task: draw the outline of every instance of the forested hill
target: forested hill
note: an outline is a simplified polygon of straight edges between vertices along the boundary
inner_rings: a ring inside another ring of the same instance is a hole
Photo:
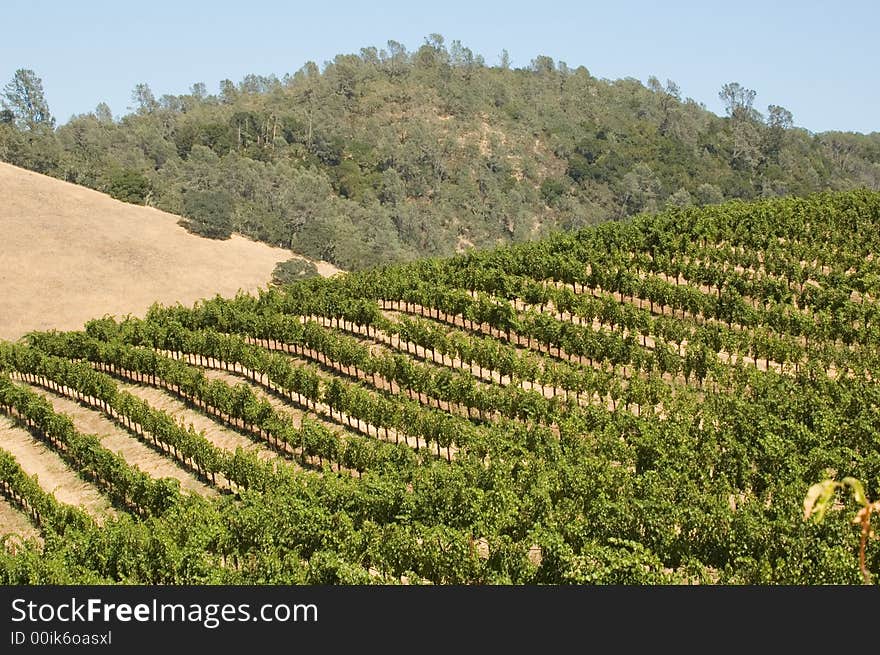
[[[144,84],[134,90],[132,112],[116,120],[106,104],[55,129],[45,103],[35,109],[17,102],[28,82],[40,84],[33,74],[7,85],[0,123],[0,159],[190,218],[192,231],[219,238],[238,232],[352,269],[427,255],[446,255],[473,245],[485,246],[540,237],[555,229],[569,229],[671,205],[710,204],[729,197],[747,199],[859,187],[880,188],[880,134],[813,133],[793,127],[792,113],[775,104],[760,113],[753,105],[755,93],[737,83],[719,84],[728,115],[720,118],[681,94],[674,82],[597,79],[587,71],[538,55],[527,68],[511,68],[505,54],[492,66],[455,40],[448,46],[434,34],[415,53],[390,40],[386,49],[364,48],[356,55],[340,55],[320,68],[312,62],[284,78],[250,75],[237,84],[224,80],[215,96],[196,83],[188,95],[158,97]]]

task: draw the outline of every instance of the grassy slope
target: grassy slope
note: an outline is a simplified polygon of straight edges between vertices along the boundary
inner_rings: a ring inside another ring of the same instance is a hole
[[[0,242],[0,338],[13,339],[32,329],[73,329],[95,315],[136,313],[141,315],[153,301],[190,303],[204,296],[235,294],[237,290],[252,291],[267,284],[276,263],[291,257],[290,251],[254,242],[237,235],[226,241],[211,241],[190,234],[176,224],[179,217],[153,209],[124,203],[97,192],[5,164],[0,164],[0,228],[3,236]]]

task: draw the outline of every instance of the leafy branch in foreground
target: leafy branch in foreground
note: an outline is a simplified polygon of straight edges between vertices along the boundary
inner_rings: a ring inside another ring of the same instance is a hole
[[[880,514],[880,500],[870,501],[867,496],[861,481],[852,477],[846,477],[839,481],[829,479],[823,480],[811,486],[804,500],[804,521],[812,518],[817,524],[822,522],[829,508],[831,508],[838,489],[851,489],[853,499],[860,507],[852,519],[852,523],[860,526],[860,536],[859,559],[860,570],[865,584],[870,584],[871,575],[866,566],[866,546],[869,538],[877,538],[876,534],[871,527],[871,519],[872,513]]]

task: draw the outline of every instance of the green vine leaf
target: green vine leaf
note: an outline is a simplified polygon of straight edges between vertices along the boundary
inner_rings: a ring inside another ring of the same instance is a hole
[[[860,505],[865,506],[868,504],[867,497],[865,493],[864,488],[860,480],[852,477],[845,477],[842,481],[843,484],[849,486],[852,490],[854,500]]]
[[[804,501],[804,520],[810,519],[811,515],[816,523],[821,523],[831,503],[835,490],[840,485],[836,481],[830,480],[824,480],[811,486],[808,491]]]

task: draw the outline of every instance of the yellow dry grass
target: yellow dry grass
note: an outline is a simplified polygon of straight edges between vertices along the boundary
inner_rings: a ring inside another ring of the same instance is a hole
[[[226,241],[209,240],[188,233],[177,224],[179,217],[155,209],[123,203],[101,193],[0,162],[0,339],[15,339],[31,330],[58,329],[79,329],[87,320],[105,315],[142,315],[153,302],[187,304],[218,294],[232,297],[239,289],[249,292],[267,286],[276,263],[291,258],[293,252],[252,241],[237,235]]]

